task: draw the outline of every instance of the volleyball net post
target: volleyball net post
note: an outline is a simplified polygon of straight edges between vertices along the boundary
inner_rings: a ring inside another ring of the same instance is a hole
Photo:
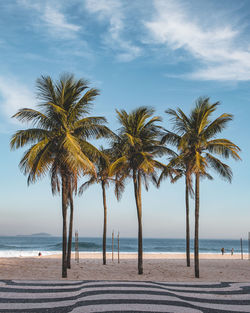
[[[117,245],[118,253],[118,263],[120,263],[120,243],[119,245],[120,241],[120,235],[118,230],[117,241],[118,247]]]
[[[241,256],[242,261],[243,259],[243,247],[242,238],[240,238],[240,244]]]
[[[79,263],[79,242],[78,231],[75,231],[75,260],[78,265]]]
[[[114,231],[112,231],[112,263],[114,260]]]

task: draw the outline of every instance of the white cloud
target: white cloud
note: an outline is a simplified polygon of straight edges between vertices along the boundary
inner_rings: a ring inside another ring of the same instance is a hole
[[[5,116],[5,117],[9,118],[13,115],[20,109],[26,107],[30,108],[35,107],[36,101],[33,92],[29,89],[23,84],[18,81],[14,78],[7,78],[0,75],[0,106],[1,110]]]
[[[35,2],[31,0],[19,0],[17,2],[25,8],[32,10],[36,13],[37,19],[44,24],[47,28],[50,34],[54,37],[64,39],[70,39],[74,38],[81,28],[80,26],[72,23],[69,23],[65,14],[61,11],[60,2],[42,1],[37,1]]]
[[[43,20],[47,23],[48,27],[52,29],[53,31],[61,33],[72,33],[77,32],[80,30],[80,26],[73,24],[69,23],[66,21],[66,17],[57,9],[47,4],[44,9],[44,13],[42,17]]]
[[[154,0],[155,11],[152,21],[143,23],[149,31],[153,43],[164,45],[168,48],[175,51],[181,49],[187,52],[195,59],[202,63],[202,68],[188,75],[191,78],[209,80],[250,80],[250,51],[249,47],[239,47],[237,41],[240,35],[240,31],[234,29],[229,25],[219,25],[216,19],[216,11],[213,16],[209,16],[209,25],[205,25],[204,21],[195,19],[195,18],[180,1],[164,0]]]
[[[96,14],[98,19],[101,21],[108,21],[108,28],[107,33],[104,40],[105,45],[116,51],[118,53],[117,58],[121,61],[130,61],[141,55],[141,48],[133,44],[132,41],[126,40],[123,38],[123,34],[125,26],[124,18],[125,18],[123,6],[121,1],[117,0],[85,0],[85,6],[88,11],[93,14]]]

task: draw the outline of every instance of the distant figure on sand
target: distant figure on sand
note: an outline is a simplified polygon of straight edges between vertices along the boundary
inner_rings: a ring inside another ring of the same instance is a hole
[[[223,256],[224,255],[225,249],[223,248],[221,248],[221,252]]]
[[[39,251],[38,256],[41,256],[43,254],[40,252]]]
[[[234,252],[234,248],[232,248],[231,250],[231,254],[232,256]]]

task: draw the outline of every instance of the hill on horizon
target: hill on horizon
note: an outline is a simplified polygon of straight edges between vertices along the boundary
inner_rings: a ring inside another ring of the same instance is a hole
[[[51,234],[43,232],[39,232],[41,233],[37,233],[29,235],[16,235],[19,236],[25,236],[26,238],[26,236],[41,237],[48,237],[53,236]]]

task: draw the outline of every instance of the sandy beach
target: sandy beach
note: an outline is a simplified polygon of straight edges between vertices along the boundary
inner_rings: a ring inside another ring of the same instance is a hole
[[[117,254],[114,255],[114,260],[112,263],[111,253],[107,253],[107,266],[102,266],[102,253],[80,253],[80,261],[78,265],[75,261],[73,253],[72,258],[72,267],[68,272],[68,280],[119,280],[158,281],[166,281],[170,282],[179,281],[198,281],[194,278],[193,259],[191,262],[191,267],[187,268],[185,264],[185,254],[161,253],[144,254],[144,275],[137,275],[137,256],[134,252],[129,254],[123,253],[120,254],[120,262],[118,265]],[[0,275],[1,279],[48,280],[61,280],[61,254],[55,255],[36,257],[0,258]],[[229,254],[222,255],[216,254],[200,254],[200,277],[199,281],[209,281],[213,282],[224,281],[239,282],[250,281],[250,262],[245,254],[243,261],[240,254],[235,254],[232,256]]]

